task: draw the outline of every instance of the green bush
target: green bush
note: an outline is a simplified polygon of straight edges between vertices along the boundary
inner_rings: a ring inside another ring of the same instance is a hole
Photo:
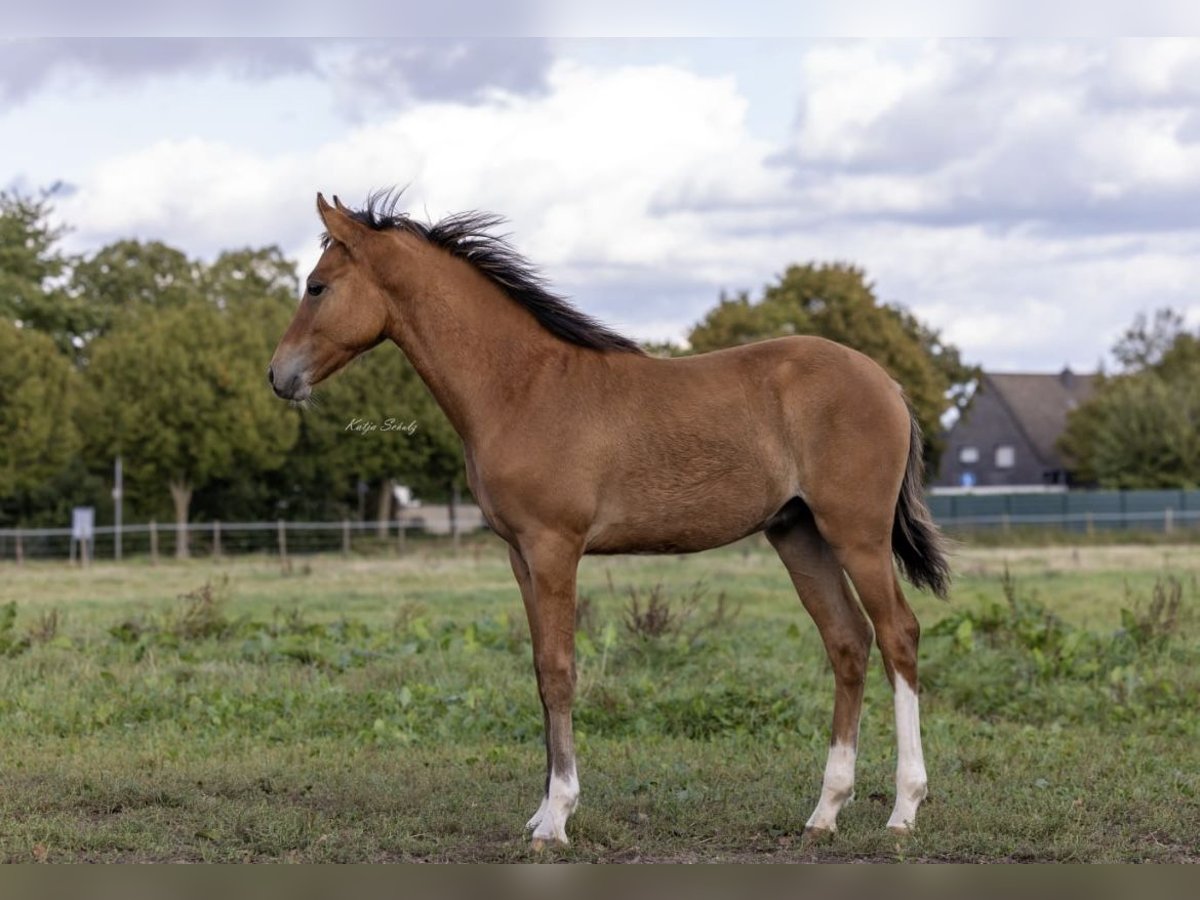
[[[923,682],[936,695],[980,716],[1023,720],[1034,723],[1128,720],[1159,713],[1178,714],[1177,721],[1193,731],[1196,726],[1188,715],[1200,684],[1179,684],[1178,667],[1169,667],[1182,613],[1182,581],[1170,575],[1159,577],[1147,606],[1137,602],[1121,611],[1122,628],[1106,634],[1068,625],[1034,595],[1025,593],[1007,570],[998,582],[1002,600],[950,615],[928,630],[923,645]]]

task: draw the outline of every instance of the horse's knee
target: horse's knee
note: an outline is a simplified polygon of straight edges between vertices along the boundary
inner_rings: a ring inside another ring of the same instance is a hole
[[[837,680],[843,684],[856,686],[864,683],[867,671],[871,641],[870,629],[863,632],[838,637],[828,645],[827,650]]]
[[[898,623],[895,627],[880,630],[878,642],[889,678],[899,675],[911,686],[915,688],[917,681],[917,666],[920,629],[915,616],[910,615],[910,621]]]
[[[535,663],[542,699],[548,709],[553,710],[570,707],[575,689],[576,675],[575,664],[572,656],[561,652],[547,651],[536,654]]]

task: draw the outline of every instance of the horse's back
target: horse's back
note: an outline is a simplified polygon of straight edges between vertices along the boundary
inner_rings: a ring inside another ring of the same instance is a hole
[[[641,358],[636,362],[629,397],[653,396],[658,406],[676,402],[689,417],[698,409],[715,408],[744,410],[754,421],[773,428],[779,418],[808,431],[813,417],[822,422],[830,416],[879,419],[907,434],[907,411],[900,387],[879,364],[864,354],[841,343],[813,335],[797,335],[759,341],[691,356],[663,359]]]

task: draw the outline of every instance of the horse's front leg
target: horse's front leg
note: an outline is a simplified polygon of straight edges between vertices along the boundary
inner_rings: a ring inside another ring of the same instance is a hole
[[[578,803],[579,791],[572,728],[571,710],[576,678],[574,653],[576,590],[576,575],[581,545],[556,534],[547,534],[523,543],[518,554],[527,572],[530,597],[525,598],[534,648],[534,659],[539,691],[545,715],[548,768],[546,790],[542,805],[529,824],[533,827],[532,846],[536,851],[550,845],[567,845],[566,822]]]
[[[529,626],[535,666],[535,672],[540,638],[531,576],[529,569],[519,551],[516,547],[509,547],[510,563],[521,592]],[[544,738],[546,749],[546,774],[542,800],[537,810],[526,824],[526,830],[534,831],[544,816],[548,801],[552,762],[549,738],[549,719],[548,712],[543,701]],[[540,686],[541,680],[539,675],[538,680],[540,697],[541,693]]]

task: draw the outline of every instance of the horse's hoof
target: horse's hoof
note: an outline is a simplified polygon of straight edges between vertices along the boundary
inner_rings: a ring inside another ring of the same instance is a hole
[[[830,828],[806,826],[803,834],[802,843],[808,845],[813,844],[830,842],[836,834],[836,828]]]
[[[888,830],[893,836],[905,838],[910,837],[913,833],[913,828],[911,824],[907,823],[903,823],[898,825],[887,825]]]
[[[569,846],[569,842],[567,840],[554,837],[535,837],[531,840],[531,847],[532,851],[540,853],[541,852]]]

